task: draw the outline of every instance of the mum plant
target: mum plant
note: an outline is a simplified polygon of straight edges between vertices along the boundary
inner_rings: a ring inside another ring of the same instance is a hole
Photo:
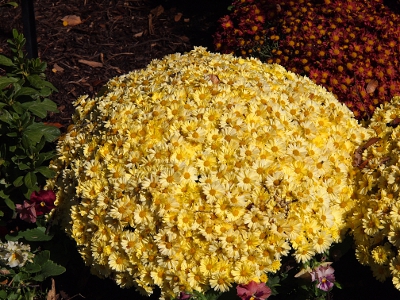
[[[399,185],[400,179],[399,158],[400,150],[398,141],[400,136],[400,97],[394,97],[391,102],[376,109],[374,114],[369,123],[369,128],[374,131],[371,139],[365,141],[355,153],[355,164],[358,168],[355,177],[356,186],[355,195],[356,203],[348,220],[356,245],[356,255],[361,264],[370,266],[374,275],[378,280],[383,281],[387,278],[391,277],[396,288],[400,290],[400,229],[399,220],[400,216]]]
[[[264,62],[277,63],[298,74],[310,77],[314,82],[325,87],[350,108],[358,119],[370,118],[375,108],[391,99],[394,95],[400,95],[400,75],[398,66],[400,54],[400,15],[393,12],[382,0],[322,1],[303,0],[295,1],[268,1],[238,0],[233,2],[231,13],[220,20],[220,26],[213,39],[217,50],[223,53],[234,53],[239,55],[260,57]]]
[[[275,64],[265,64],[254,58],[243,59],[229,55],[213,54],[199,47],[185,55],[174,54],[150,63],[148,67],[110,80],[104,93],[94,98],[82,95],[75,103],[74,123],[58,143],[58,158],[51,163],[58,176],[48,182],[48,189],[55,189],[57,197],[56,203],[63,226],[76,242],[79,252],[95,274],[101,277],[111,277],[122,287],[134,286],[144,294],[150,295],[157,285],[161,290],[161,299],[171,299],[187,293],[225,292],[235,285],[265,282],[269,275],[281,270],[281,258],[291,255],[299,263],[306,263],[318,254],[324,254],[334,242],[339,242],[346,227],[345,216],[353,207],[353,182],[349,172],[352,168],[352,153],[370,133],[358,124],[352,113],[324,88]]]
[[[52,142],[59,136],[60,132],[58,128],[39,121],[46,117],[49,111],[56,112],[57,108],[55,103],[47,98],[55,89],[53,85],[45,80],[44,71],[47,65],[38,59],[28,59],[23,50],[25,38],[14,29],[12,40],[8,40],[12,53],[11,58],[0,55],[0,202],[0,280],[1,287],[0,299],[32,299],[40,294],[39,284],[48,277],[60,274],[66,270],[49,259],[50,251],[40,251],[37,242],[50,240],[52,236],[46,232],[46,222],[45,215],[53,209],[55,197],[54,192],[43,190],[46,180],[56,174],[48,166],[49,160],[54,157],[55,152],[52,148]],[[26,239],[23,243],[17,240]]]

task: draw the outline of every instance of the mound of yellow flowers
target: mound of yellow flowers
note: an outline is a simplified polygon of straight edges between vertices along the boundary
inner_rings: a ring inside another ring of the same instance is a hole
[[[358,167],[358,171],[355,179],[356,185],[356,205],[348,222],[351,227],[356,244],[356,255],[360,263],[371,266],[374,275],[378,280],[383,281],[392,275],[395,287],[400,290],[400,202],[399,198],[400,188],[400,164],[399,160],[400,152],[400,101],[400,97],[394,97],[391,102],[376,109],[369,125],[373,132],[372,138],[365,142],[355,153],[355,162]]]
[[[70,235],[77,243],[81,254],[94,273],[103,277],[113,277],[121,287],[134,286],[143,293],[151,294],[156,285],[161,287],[161,299],[172,299],[182,291],[227,291],[232,285],[265,280],[265,273],[279,271],[281,257],[292,254],[298,262],[305,262],[329,249],[332,243],[340,241],[346,215],[353,207],[353,180],[350,175],[354,152],[369,135],[368,130],[360,127],[350,111],[336,100],[333,95],[307,78],[298,76],[275,64],[264,64],[253,58],[246,59],[211,53],[199,47],[184,55],[174,54],[153,62],[145,69],[115,78],[108,83],[104,94],[93,99],[83,96],[77,100],[74,123],[58,145],[59,158],[52,163],[59,176],[48,186],[57,190],[57,205]]]

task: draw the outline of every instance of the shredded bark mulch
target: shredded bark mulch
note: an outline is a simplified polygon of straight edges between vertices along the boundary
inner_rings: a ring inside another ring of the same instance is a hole
[[[170,53],[191,51],[193,47],[202,45],[212,49],[212,35],[215,30],[217,19],[228,12],[227,8],[231,1],[223,0],[214,1],[210,0],[195,1],[175,0],[82,0],[62,1],[43,0],[34,2],[39,58],[48,64],[47,78],[59,91],[50,98],[57,103],[60,113],[51,115],[49,121],[60,123],[65,126],[69,124],[73,110],[72,102],[82,94],[95,95],[108,80],[136,69],[144,68],[153,59],[159,59]],[[21,8],[1,7],[0,12],[0,52],[9,53],[6,40],[12,37],[12,29],[15,28],[22,32]],[[76,18],[66,24],[61,20],[68,16],[79,17],[79,24],[71,26]],[[0,0],[0,4],[7,1]]]

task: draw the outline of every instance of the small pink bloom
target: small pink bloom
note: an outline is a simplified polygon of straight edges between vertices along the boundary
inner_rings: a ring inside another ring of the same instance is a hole
[[[42,190],[38,192],[35,191],[31,194],[30,199],[35,205],[37,216],[39,216],[49,212],[55,207],[54,203],[56,198],[55,194],[53,191],[49,190]]]
[[[35,223],[36,221],[37,216],[36,212],[35,205],[34,203],[30,203],[25,200],[23,204],[16,204],[16,210],[19,215],[20,219],[26,221],[26,222]]]
[[[243,300],[264,300],[268,298],[271,294],[271,292],[270,288],[265,285],[265,283],[257,283],[253,281],[249,282],[251,283],[245,285],[241,284],[237,286],[237,295]]]
[[[329,265],[332,263],[326,263],[323,265],[321,265],[315,269],[311,272],[312,281],[318,280],[317,288],[318,288],[324,291],[328,291],[334,286],[335,278],[334,273],[334,269]]]

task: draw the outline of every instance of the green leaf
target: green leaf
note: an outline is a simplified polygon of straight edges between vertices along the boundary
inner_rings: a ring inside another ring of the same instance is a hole
[[[5,4],[10,5],[16,8],[17,6],[18,8],[18,3],[14,2],[9,2]]]
[[[27,79],[32,86],[37,89],[41,89],[45,87],[45,80],[40,77],[39,75],[35,74],[27,76]]]
[[[12,77],[8,77],[2,76],[4,77],[0,77],[0,89],[3,89],[13,83],[17,82],[19,80],[16,78]]]
[[[28,172],[24,177],[24,183],[27,188],[30,189],[35,187],[37,183],[37,177],[35,173],[33,172]]]
[[[41,166],[37,168],[36,169],[35,171],[40,173],[47,178],[53,178],[55,175],[56,174],[55,171],[52,170],[45,166]]]
[[[15,65],[14,64],[11,59],[10,59],[3,55],[0,55],[0,65],[11,67]]]
[[[14,276],[13,279],[14,282],[19,282],[27,280],[30,277],[29,274],[21,272],[20,272]]]
[[[21,267],[22,271],[23,271],[27,273],[36,273],[40,271],[41,271],[41,266],[37,264],[33,263],[30,263],[26,264],[22,269]]]
[[[9,196],[5,194],[3,190],[0,190],[0,198],[5,199],[3,200],[9,199]],[[6,182],[0,182],[3,184],[7,186],[5,183]]]
[[[7,110],[3,110],[0,114],[0,121],[2,121],[10,125],[12,125],[13,118],[12,116]]]
[[[18,133],[16,132],[10,132],[6,134],[8,137],[17,137],[18,135]]]
[[[36,227],[38,228],[29,229],[20,233],[20,235],[26,239],[28,241],[47,241],[51,240],[53,236],[49,235],[45,233],[46,229],[45,227]],[[36,263],[39,263],[35,261],[33,261]]]
[[[4,199],[5,203],[11,210],[15,211],[15,204],[11,199],[7,198],[8,199]]]
[[[0,290],[0,299],[7,299],[7,295],[8,296],[6,291],[4,290]]]
[[[23,103],[21,105],[22,107],[28,110],[34,114],[35,115],[41,118],[45,118],[47,115],[47,111],[56,112],[57,110],[57,105],[52,101],[48,99],[44,99],[42,102],[38,99],[39,100]]]
[[[44,250],[35,255],[33,262],[39,265],[42,265],[50,259],[50,251],[46,250]]]
[[[42,281],[47,278],[52,276],[56,276],[61,274],[65,272],[66,271],[65,267],[59,265],[50,260],[48,260],[42,265],[42,269],[40,273],[33,278],[34,280],[38,281]]]
[[[337,288],[342,289],[342,287],[340,283],[336,281],[335,280],[334,284]]]
[[[30,169],[30,166],[26,165],[28,164],[21,163],[19,164],[18,165],[19,170],[25,170]]]
[[[18,187],[22,185],[23,183],[24,176],[18,176],[20,177],[16,177],[18,178],[14,180],[13,185],[16,187]]]
[[[23,135],[27,136],[30,140],[36,143],[40,142],[41,138],[44,136],[46,140],[46,141],[51,142],[58,138],[60,134],[60,130],[57,127],[46,125],[42,123],[34,123],[30,125],[23,131]]]
[[[16,98],[20,96],[25,96],[23,95],[29,96],[38,95],[38,91],[35,89],[28,87],[22,87],[21,89],[16,92],[14,97]]]

